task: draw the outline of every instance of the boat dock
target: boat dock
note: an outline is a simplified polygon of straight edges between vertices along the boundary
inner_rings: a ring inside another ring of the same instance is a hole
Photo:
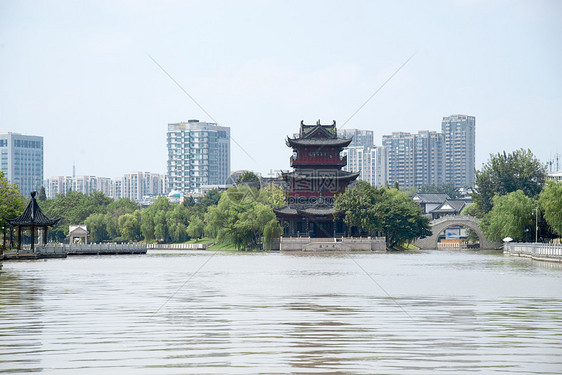
[[[134,254],[146,254],[147,250],[147,246],[144,242],[139,244],[90,244],[68,245],[46,246],[37,246],[33,249],[13,250],[8,250],[3,253],[3,260],[27,260],[53,258],[66,258],[67,256],[82,255],[111,255]]]

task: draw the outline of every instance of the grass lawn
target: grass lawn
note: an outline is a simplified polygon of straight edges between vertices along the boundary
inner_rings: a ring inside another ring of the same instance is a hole
[[[236,247],[230,244],[219,243],[215,243],[215,244],[207,248],[207,250],[232,250],[236,251],[237,250]]]
[[[398,247],[399,250],[419,250],[419,247],[416,246],[412,244],[406,243]]]
[[[183,243],[187,244],[202,244],[211,242],[215,241],[214,239],[210,238],[201,238],[203,239],[195,240],[197,239],[192,239]]]

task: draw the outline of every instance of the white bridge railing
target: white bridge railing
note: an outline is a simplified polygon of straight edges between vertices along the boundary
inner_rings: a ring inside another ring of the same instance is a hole
[[[452,215],[448,216],[444,216],[440,218],[431,221],[430,224],[433,226],[446,222],[457,221],[469,221],[477,225],[479,224],[480,220],[474,217],[465,215],[457,215],[453,216]]]
[[[562,244],[530,243],[504,243],[504,251],[514,255],[518,254],[529,255],[540,257],[549,258],[557,258],[562,260]]]
[[[106,254],[125,253],[123,254],[131,253],[135,254],[140,253],[146,253],[147,247],[147,243],[133,243],[111,244],[97,244],[62,244],[42,246],[36,246],[35,251],[42,254],[57,253],[65,253],[73,255],[76,254]]]
[[[211,246],[215,244],[214,240],[213,242],[196,244],[159,244],[155,243],[153,244],[148,244],[148,249],[167,250],[204,250]]]

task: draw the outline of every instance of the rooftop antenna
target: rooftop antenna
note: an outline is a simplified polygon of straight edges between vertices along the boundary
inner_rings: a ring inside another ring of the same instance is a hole
[[[549,168],[549,172],[552,173],[560,172],[560,155],[559,153],[555,153],[553,157],[551,156],[550,160],[548,163]]]
[[[77,177],[76,176],[76,168],[75,161],[73,161],[73,178]]]

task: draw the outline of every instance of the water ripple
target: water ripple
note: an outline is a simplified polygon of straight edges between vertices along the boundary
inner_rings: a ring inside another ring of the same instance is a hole
[[[6,263],[0,273],[0,373],[40,372],[55,374],[97,374],[101,373],[176,374],[318,373],[327,374],[418,374],[449,373],[560,374],[562,367],[562,293],[560,286],[560,270],[537,267],[527,260],[466,253],[383,254],[353,255],[362,266],[392,297],[388,296],[345,256],[286,256],[282,254],[245,254],[219,253],[182,288],[177,290],[210,255],[204,252],[179,252],[127,257],[88,257],[40,262]]]

